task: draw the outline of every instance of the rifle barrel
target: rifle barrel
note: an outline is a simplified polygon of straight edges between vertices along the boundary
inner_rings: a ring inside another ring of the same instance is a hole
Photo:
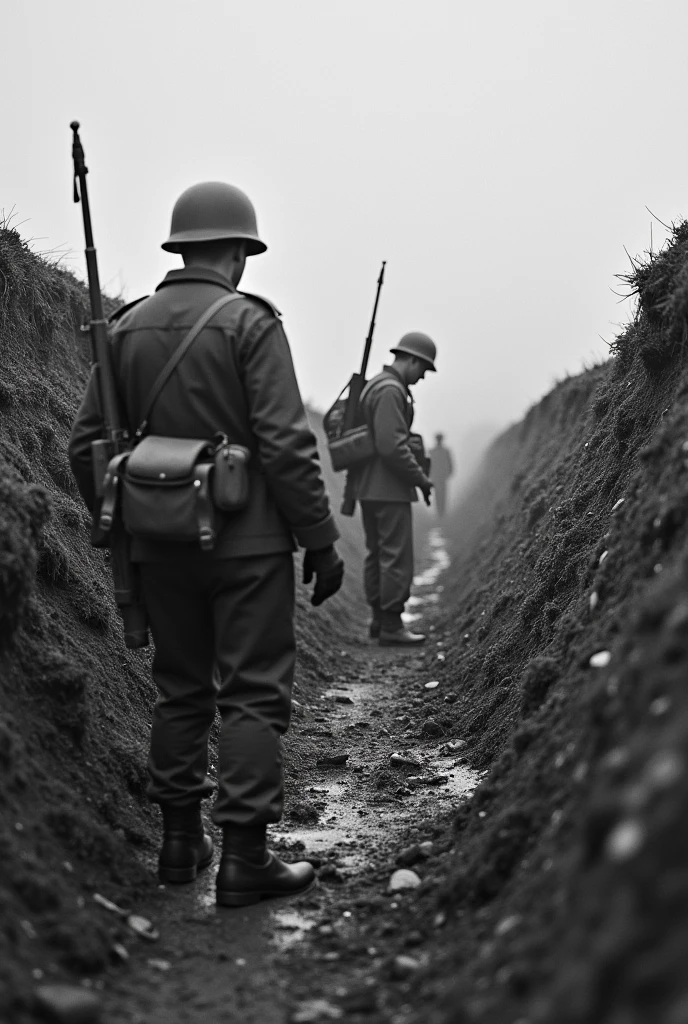
[[[377,312],[381,290],[384,280],[384,276],[386,261],[383,261],[377,284],[377,288],[373,311],[368,333],[366,340],[360,375],[364,380],[366,373],[372,344]]]

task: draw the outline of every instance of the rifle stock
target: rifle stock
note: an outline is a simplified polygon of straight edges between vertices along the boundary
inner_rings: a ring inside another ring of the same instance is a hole
[[[75,121],[70,126],[73,132],[72,156],[74,165],[74,202],[81,202],[86,245],[85,249],[91,314],[89,326],[96,383],[104,425],[104,437],[92,443],[92,459],[96,497],[91,542],[95,547],[109,547],[115,600],[119,612],[122,618],[125,643],[128,648],[139,648],[148,645],[148,622],[145,608],[139,596],[138,574],[130,558],[130,541],[121,523],[116,523],[110,532],[103,531],[98,523],[105,473],[110,459],[127,449],[128,435],[121,425],[117,396],[111,364],[107,325],[104,315],[99,279],[96,250],[94,245],[86,179],[87,170],[84,151],[78,133],[79,123]]]

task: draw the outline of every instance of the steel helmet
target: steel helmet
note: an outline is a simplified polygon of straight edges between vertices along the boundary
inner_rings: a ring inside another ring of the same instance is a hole
[[[403,336],[395,347],[391,349],[391,353],[405,353],[416,357],[422,360],[428,364],[428,369],[436,372],[436,368],[434,362],[437,352],[436,346],[429,336],[422,332],[414,331],[408,333]]]
[[[169,238],[161,245],[165,251],[178,253],[185,244],[228,239],[238,239],[247,241],[247,255],[254,255],[266,251],[267,247],[259,238],[254,207],[246,194],[237,187],[221,182],[204,182],[189,187],[178,198],[173,208]]]

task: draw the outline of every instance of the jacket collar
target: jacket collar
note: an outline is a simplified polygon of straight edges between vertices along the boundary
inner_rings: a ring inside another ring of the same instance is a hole
[[[156,292],[167,285],[186,282],[200,282],[218,285],[232,293],[237,290],[229,280],[218,272],[206,267],[194,266],[173,270],[167,273],[165,277],[156,288]]]
[[[390,374],[398,380],[405,388],[407,395],[411,402],[414,401],[413,397],[408,386],[398,371],[391,365],[383,365],[383,372]]]

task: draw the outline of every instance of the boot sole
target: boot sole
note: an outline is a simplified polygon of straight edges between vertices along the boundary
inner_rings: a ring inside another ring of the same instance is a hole
[[[228,907],[241,907],[250,905],[254,905],[266,899],[294,896],[306,892],[313,884],[315,879],[306,885],[296,890],[284,891],[265,891],[265,890],[241,892],[223,891],[216,891],[216,901],[218,905]]]
[[[167,868],[159,867],[158,874],[160,881],[172,884],[179,884],[191,882],[196,880],[198,872],[208,867],[212,861],[212,857],[190,867],[184,868]]]

